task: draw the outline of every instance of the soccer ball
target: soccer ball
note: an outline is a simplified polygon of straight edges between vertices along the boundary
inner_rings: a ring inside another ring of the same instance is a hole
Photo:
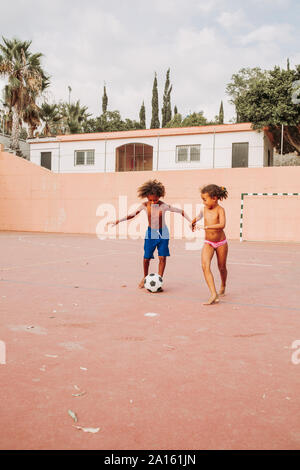
[[[144,287],[149,291],[155,293],[153,292],[158,292],[162,290],[162,288],[163,280],[161,276],[155,273],[152,273],[147,276],[146,277],[144,281]]]

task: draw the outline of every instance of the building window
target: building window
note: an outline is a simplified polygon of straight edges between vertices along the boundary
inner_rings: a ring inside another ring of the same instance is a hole
[[[41,152],[41,166],[42,166],[50,170],[51,170],[51,152]]]
[[[121,146],[116,149],[116,172],[129,171],[145,171],[153,169],[153,147],[149,145],[141,143],[129,143]]]
[[[188,163],[193,162],[199,162],[200,160],[200,145],[188,145],[184,146],[176,146],[176,162],[179,163],[186,162]]]
[[[245,142],[243,143],[232,143],[232,168],[244,167],[248,167],[249,142]]]
[[[94,150],[81,150],[79,151],[75,151],[75,165],[94,165],[95,161],[94,154]]]

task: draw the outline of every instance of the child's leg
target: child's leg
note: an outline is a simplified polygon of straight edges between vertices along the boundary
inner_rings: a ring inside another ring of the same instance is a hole
[[[143,258],[143,264],[144,276],[139,284],[139,288],[143,288],[144,286],[144,281],[146,276],[148,275],[150,262],[150,257],[149,259],[145,258]]]
[[[166,264],[166,257],[164,256],[159,256],[159,262],[158,273],[162,278],[163,276]]]
[[[208,302],[204,303],[204,305],[209,305],[215,303],[219,301],[215,286],[214,280],[210,267],[212,258],[214,254],[214,248],[205,242],[202,251],[202,267],[205,279],[210,290],[211,294],[211,296]]]
[[[224,295],[225,293],[226,282],[227,276],[227,272],[226,263],[228,251],[228,244],[226,243],[216,249],[218,263],[218,267],[220,272],[221,280],[221,285],[219,293],[219,295]]]

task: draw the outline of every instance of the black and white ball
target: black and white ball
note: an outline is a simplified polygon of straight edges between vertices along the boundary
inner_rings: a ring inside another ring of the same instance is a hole
[[[150,273],[152,274],[147,275],[144,281],[144,287],[149,291],[154,293],[157,292],[161,291],[162,289],[163,280],[161,276],[155,273]]]

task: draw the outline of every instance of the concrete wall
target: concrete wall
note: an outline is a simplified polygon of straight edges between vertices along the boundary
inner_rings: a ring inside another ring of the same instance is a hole
[[[201,203],[199,187],[205,184],[212,183],[225,186],[229,193],[229,198],[220,204],[225,208],[227,217],[226,234],[229,239],[239,239],[240,221],[240,201],[242,192],[300,192],[300,167],[238,168],[144,172],[81,174],[57,174],[2,151],[0,155],[0,230],[52,232],[95,234],[97,229],[105,219],[105,205],[109,204],[115,208],[115,216],[119,216],[120,207],[123,206],[122,215],[138,202],[136,194],[138,186],[150,178],[154,177],[162,181],[166,188],[165,202],[172,204],[178,204],[191,210],[191,217],[195,215],[196,206]],[[262,197],[246,197],[244,205],[244,240],[279,240],[300,242],[300,198],[296,196],[287,197],[279,196],[274,198]],[[146,226],[145,214],[141,213],[137,218],[119,225],[118,229],[123,236],[129,224],[141,224],[144,230]],[[170,232],[174,237],[174,220],[183,220],[177,213],[170,221]],[[127,208],[124,202],[127,197]]]
[[[274,166],[300,166],[300,156],[296,154],[296,152],[283,155],[274,151]]]
[[[232,143],[243,142],[249,142],[249,168],[264,167],[264,157],[266,145],[270,145],[267,137],[262,133],[252,131],[244,132],[234,132],[210,134],[186,135],[134,138],[127,139],[97,140],[65,142],[47,142],[31,143],[30,160],[40,166],[41,152],[52,151],[52,171],[62,173],[114,172],[116,164],[116,149],[122,145],[135,142],[153,146],[153,170],[192,170],[208,168],[232,168]],[[176,163],[176,145],[200,145],[200,162]],[[95,164],[87,166],[75,166],[74,161],[75,150],[95,150]]]
[[[25,140],[19,139],[19,142],[20,148],[25,158],[29,160],[30,158],[30,147],[28,143]],[[8,149],[10,144],[10,137],[11,136],[7,135],[0,134],[0,144],[3,144],[4,148]]]

